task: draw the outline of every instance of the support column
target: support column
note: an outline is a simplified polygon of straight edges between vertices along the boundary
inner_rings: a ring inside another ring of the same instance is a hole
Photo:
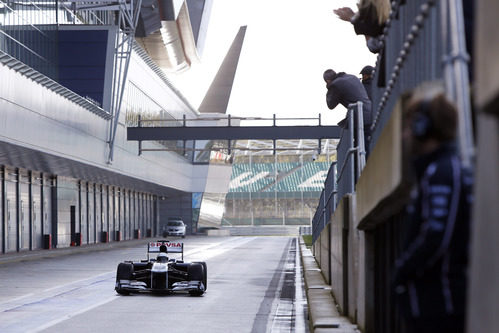
[[[58,188],[57,181],[57,176],[53,176],[51,179],[51,215],[51,224],[52,244],[52,248],[57,248],[58,240],[58,207],[57,186]]]
[[[17,167],[15,170],[16,173],[15,178],[16,185],[15,188],[16,188],[15,192],[16,218],[16,251],[19,252],[22,246],[21,241],[22,233],[20,217],[21,213],[20,200],[20,174],[19,176],[20,171]]]
[[[29,230],[29,251],[33,250],[33,222],[34,224],[33,217],[33,189],[32,191],[33,182],[32,171],[28,171],[28,208]]]
[[[1,189],[1,200],[2,214],[1,218],[2,236],[2,253],[6,253],[6,243],[7,239],[6,235],[7,231],[7,227],[6,196],[6,187],[5,183],[6,175],[6,170],[5,166],[2,166],[2,170]]]

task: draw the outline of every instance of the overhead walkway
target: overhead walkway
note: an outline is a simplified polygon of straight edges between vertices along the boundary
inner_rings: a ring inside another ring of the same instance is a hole
[[[318,125],[279,126],[276,122],[280,120],[312,120],[317,118],[287,118],[283,119],[275,118],[247,118],[241,117],[233,118],[229,115],[219,119],[215,118],[205,119],[183,119],[183,126],[175,127],[153,126],[150,121],[139,121],[138,127],[127,127],[127,139],[131,141],[148,141],[171,140],[240,140],[253,139],[266,140],[293,139],[320,139],[339,138],[340,132],[339,126],[320,125],[320,117]],[[272,126],[234,126],[233,120],[240,121],[249,120],[266,121],[273,121]],[[193,126],[192,123],[205,121],[208,120],[226,120],[226,125],[211,126],[206,124],[199,126]],[[168,119],[158,119],[157,122],[172,121]]]

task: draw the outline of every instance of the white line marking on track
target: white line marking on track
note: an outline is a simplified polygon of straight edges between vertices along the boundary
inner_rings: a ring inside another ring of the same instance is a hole
[[[301,251],[299,237],[296,242],[297,243],[296,250],[296,261],[295,287],[295,332],[306,332],[305,317],[305,307],[307,303],[306,298],[304,295],[303,291],[302,265],[301,267]]]
[[[21,300],[22,299],[35,295],[34,293],[31,293],[27,294],[13,298],[0,302],[0,312],[1,310],[1,306],[4,304]]]

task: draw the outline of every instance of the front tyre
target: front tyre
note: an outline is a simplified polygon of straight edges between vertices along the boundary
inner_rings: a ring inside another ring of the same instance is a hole
[[[200,263],[193,263],[189,265],[188,270],[188,277],[189,281],[199,281],[203,282],[204,270],[204,266]],[[204,292],[206,290],[192,290],[188,292],[190,293],[189,294],[193,296],[201,296]]]
[[[207,266],[206,262],[194,262],[192,263],[201,264],[203,267],[203,277],[202,281],[206,292],[207,288]]]
[[[116,279],[115,289],[118,294],[123,295],[129,295],[130,293],[129,291],[121,287],[121,280],[126,280],[130,281],[132,278],[133,273],[134,269],[132,263],[120,263],[118,266],[117,270]]]
[[[189,291],[189,294],[192,296],[201,296],[205,293],[203,291],[193,290],[194,291]]]

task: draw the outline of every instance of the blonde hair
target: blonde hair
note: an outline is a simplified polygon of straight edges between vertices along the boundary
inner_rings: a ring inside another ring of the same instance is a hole
[[[372,6],[376,9],[377,17],[378,22],[380,25],[384,23],[388,20],[391,10],[391,4],[390,0],[359,0],[359,5],[358,3],[359,10]]]

